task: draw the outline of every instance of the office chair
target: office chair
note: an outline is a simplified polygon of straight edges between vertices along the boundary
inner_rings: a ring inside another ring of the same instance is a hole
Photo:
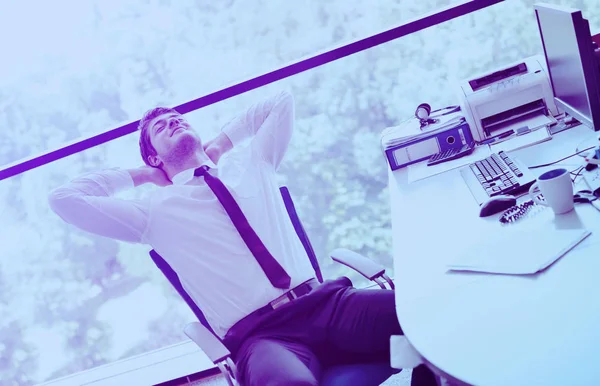
[[[175,272],[163,258],[155,251],[151,250],[150,255],[154,262],[175,288],[195,314],[199,321],[188,324],[184,329],[185,334],[196,343],[221,371],[230,386],[237,385],[236,379],[236,368],[229,351],[212,329],[201,311],[184,289]],[[320,383],[325,386],[349,385],[360,386],[370,386],[379,385],[392,375],[402,371],[394,369],[387,363],[370,363],[332,366],[324,369]],[[333,260],[354,269],[370,280],[376,282],[381,288],[386,289],[385,282],[389,285],[390,289],[395,289],[392,281],[385,273],[385,269],[380,265],[359,254],[346,249],[339,248],[330,253]],[[322,274],[316,256],[298,216],[288,189],[284,185],[280,190],[284,203],[296,232],[306,251],[319,282],[323,282]]]

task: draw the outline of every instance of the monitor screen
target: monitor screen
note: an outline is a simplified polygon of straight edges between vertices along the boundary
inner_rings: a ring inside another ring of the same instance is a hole
[[[585,124],[600,131],[600,104],[597,81],[598,75],[598,68],[594,54],[589,25],[579,10],[545,5],[536,5],[535,9],[554,95],[559,110],[566,112]]]

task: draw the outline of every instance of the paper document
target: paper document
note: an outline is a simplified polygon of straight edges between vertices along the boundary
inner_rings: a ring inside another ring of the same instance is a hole
[[[408,166],[408,182],[410,183],[430,177],[474,162],[483,159],[491,154],[489,145],[484,145],[480,146],[477,146],[472,154],[458,159],[431,166],[427,166],[427,160],[417,163]]]
[[[600,168],[596,168],[596,169],[590,171],[582,170],[582,175],[585,182],[588,188],[593,192],[600,188]]]
[[[537,113],[535,114],[530,114],[523,117],[518,118],[510,120],[502,124],[494,126],[492,135],[497,135],[504,132],[512,130],[515,131],[522,127],[528,127],[531,131],[542,127],[543,126],[547,126],[551,123],[556,123],[556,118],[547,116],[542,113]]]
[[[464,122],[464,117],[458,112],[456,113],[440,117],[438,122],[434,124],[431,124],[422,129],[418,119],[412,118],[403,122],[397,126],[389,127],[383,130],[381,134],[381,144],[384,149],[413,141],[439,133],[456,126],[463,122]]]
[[[447,266],[451,270],[506,274],[533,274],[543,270],[567,253],[588,236],[592,233],[587,230],[558,230],[551,228],[527,231],[511,229],[502,229],[488,238],[475,241],[463,250],[451,253]]]
[[[490,145],[492,151],[496,153],[500,151],[510,152],[550,140],[552,138],[547,129],[544,127],[523,135],[513,137],[504,141],[498,143],[494,143]]]

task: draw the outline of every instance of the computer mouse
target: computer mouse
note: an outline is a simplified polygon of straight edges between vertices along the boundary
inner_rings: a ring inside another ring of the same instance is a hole
[[[515,205],[517,201],[514,196],[506,195],[498,195],[491,198],[481,204],[479,216],[482,217],[486,217],[498,213],[507,209]]]

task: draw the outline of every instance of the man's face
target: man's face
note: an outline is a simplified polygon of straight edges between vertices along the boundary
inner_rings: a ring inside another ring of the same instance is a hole
[[[149,124],[149,129],[150,140],[157,153],[157,157],[151,157],[150,162],[157,166],[163,163],[167,165],[174,164],[180,164],[196,152],[195,151],[202,146],[200,138],[182,115],[175,113],[167,113],[156,117]]]

